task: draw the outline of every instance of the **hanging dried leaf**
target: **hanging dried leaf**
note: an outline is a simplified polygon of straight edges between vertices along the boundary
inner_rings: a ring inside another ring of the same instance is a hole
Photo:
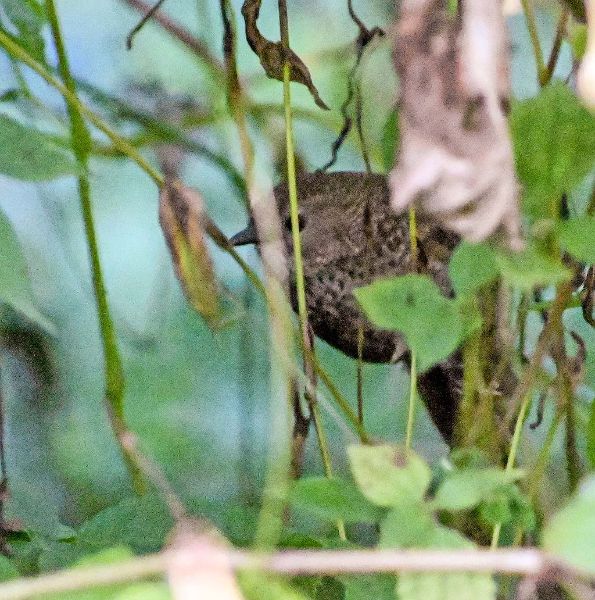
[[[175,270],[188,299],[197,312],[204,318],[211,327],[217,326],[220,321],[221,311],[219,293],[212,262],[207,247],[205,234],[209,224],[209,220],[204,211],[202,198],[197,191],[187,187],[177,180],[167,180],[161,190],[159,213],[160,223],[171,254]]]
[[[273,42],[263,37],[257,26],[257,22],[262,0],[245,0],[242,7],[242,13],[245,23],[246,38],[252,50],[257,54],[268,77],[276,80],[283,81],[283,70],[285,59],[285,51],[281,42]],[[287,56],[290,66],[290,80],[307,86],[316,104],[324,110],[330,110],[321,98],[317,89],[313,83],[311,76],[307,67],[295,52],[288,48]]]
[[[514,171],[514,159],[504,109],[509,101],[508,48],[499,0],[461,0],[462,18],[448,15],[441,0],[405,0],[402,5],[401,16],[397,29],[394,57],[401,84],[400,117],[401,145],[397,162],[391,174],[392,204],[398,213],[415,203],[422,212],[433,213],[444,225],[472,241],[480,241],[501,229],[512,247],[521,248],[517,184]]]

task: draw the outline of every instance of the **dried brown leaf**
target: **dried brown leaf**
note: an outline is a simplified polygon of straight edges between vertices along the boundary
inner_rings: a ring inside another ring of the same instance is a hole
[[[325,111],[330,108],[325,104],[313,82],[308,68],[295,52],[288,48],[286,53],[281,42],[273,42],[265,38],[258,29],[257,22],[262,0],[245,0],[242,7],[242,13],[245,23],[246,38],[251,48],[258,56],[267,76],[283,82],[283,70],[286,57],[290,65],[290,80],[307,86],[316,104]]]
[[[510,246],[521,247],[517,184],[514,171],[514,159],[505,114],[509,93],[508,70],[508,46],[499,0],[462,0],[462,20],[447,14],[441,0],[404,0],[396,33],[394,56],[400,79],[400,118],[401,144],[397,162],[391,174],[392,206],[400,213],[414,203],[421,212],[431,213],[444,225],[472,241],[482,240],[501,229],[506,235]]]
[[[160,223],[169,249],[177,276],[189,301],[195,309],[207,322],[213,328],[220,323],[221,310],[219,292],[212,263],[206,242],[206,232],[210,222],[204,211],[202,198],[197,191],[187,187],[177,180],[167,180],[161,190],[159,212]]]

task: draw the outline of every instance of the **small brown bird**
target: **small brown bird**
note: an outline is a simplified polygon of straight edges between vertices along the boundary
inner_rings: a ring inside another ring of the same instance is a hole
[[[410,246],[408,215],[395,215],[390,206],[390,195],[386,176],[363,173],[336,172],[330,173],[299,174],[297,183],[300,212],[299,217],[308,314],[308,319],[315,334],[350,357],[357,358],[359,330],[363,332],[362,359],[369,362],[386,363],[404,360],[409,364],[409,353],[403,337],[398,333],[376,327],[365,316],[352,293],[354,289],[379,279],[420,271],[430,275],[445,295],[453,295],[448,276],[448,260],[459,240],[455,235],[442,229],[430,220],[418,217],[418,265],[413,264]],[[446,441],[451,442],[458,403],[461,395],[462,367],[460,354],[456,353],[448,359],[419,376],[419,389],[434,422]],[[294,311],[297,307],[288,189],[284,182],[274,189],[283,229],[283,237],[288,256],[291,300]],[[246,229],[232,237],[230,241],[236,246],[258,242],[255,226],[252,220]]]

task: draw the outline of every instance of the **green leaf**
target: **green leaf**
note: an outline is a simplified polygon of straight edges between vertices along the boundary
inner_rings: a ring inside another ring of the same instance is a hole
[[[40,30],[46,22],[46,14],[43,6],[34,0],[3,0],[2,5],[6,14],[13,24],[20,27],[25,26],[31,29]]]
[[[21,575],[11,560],[7,557],[3,555],[0,555],[0,582],[2,582],[17,578]]]
[[[489,575],[462,572],[460,573],[426,573],[422,574],[404,573],[398,577],[397,586],[397,600],[488,600],[496,598],[496,587],[493,580]]]
[[[371,575],[346,576],[337,577],[344,586],[344,600],[394,600],[396,580],[394,576],[382,574]]]
[[[492,527],[499,525],[508,525],[513,519],[513,513],[510,506],[509,499],[505,493],[501,491],[495,493],[489,498],[483,500],[479,506],[479,515],[482,521]]]
[[[578,260],[593,264],[595,261],[595,217],[589,216],[574,218],[559,224],[559,240],[562,247]]]
[[[457,295],[467,295],[476,291],[481,287],[498,277],[499,271],[494,250],[486,244],[474,244],[464,241],[457,246],[451,257],[449,265],[449,275],[453,286]]]
[[[370,285],[354,290],[354,295],[372,322],[382,328],[401,331],[404,335],[408,345],[417,355],[419,371],[424,371],[452,354],[464,337],[464,323],[458,303],[443,296],[435,283],[428,276],[412,274],[399,277],[376,281]]]
[[[118,584],[90,588],[69,593],[43,594],[43,600],[114,600],[115,596],[125,590],[126,586]],[[122,546],[109,548],[95,554],[87,556],[76,563],[76,567],[87,567],[107,565],[115,565],[133,558],[133,554],[129,549]]]
[[[161,549],[165,539],[173,524],[173,520],[166,506],[161,499],[154,495],[146,494],[142,497],[137,496],[126,498],[116,505],[107,508],[82,525],[78,533],[77,540],[92,547],[99,548],[107,547],[117,544],[124,544],[139,552],[153,552]]]
[[[11,480],[10,495],[6,504],[9,519],[16,519],[21,522],[26,530],[54,540],[73,538],[76,532],[70,527],[61,523],[58,508],[48,496],[44,489],[36,485],[35,481],[26,481],[22,479]]]
[[[486,469],[472,469],[456,470],[448,474],[438,489],[431,506],[438,510],[458,511],[470,509],[476,507],[482,500],[487,499],[499,488],[517,479],[523,474],[518,469],[507,475],[502,469],[490,468]]]
[[[381,513],[380,509],[369,502],[354,484],[338,478],[331,479],[324,477],[311,477],[298,480],[294,485],[291,495],[290,500],[293,505],[310,511],[320,517],[331,520],[341,519],[347,522],[364,522],[373,523],[379,520]]]
[[[347,449],[353,476],[362,493],[372,502],[377,505],[390,507],[399,505],[404,503],[421,502],[429,486],[431,475],[429,467],[419,456],[412,452],[408,452],[403,448],[386,445],[377,446],[352,446]]]
[[[569,40],[574,58],[579,61],[582,60],[587,48],[587,41],[588,37],[587,26],[583,24],[575,24],[570,31]]]
[[[550,201],[557,198],[564,192],[568,192],[585,177],[594,166],[595,158],[595,117],[582,104],[567,86],[560,83],[555,83],[545,87],[537,97],[518,103],[513,106],[510,120],[515,150],[516,167],[519,177],[525,188],[525,202],[528,212],[535,216],[550,216]]]
[[[346,593],[344,585],[337,578],[326,576],[321,578],[313,596],[314,600],[346,600]]]
[[[397,582],[397,599],[402,600],[491,600],[496,598],[496,587],[492,577],[487,574],[454,572],[452,573],[404,573],[399,576]],[[443,527],[436,527],[433,538],[426,547],[438,549],[466,549],[475,547],[472,543],[456,531]]]
[[[10,223],[4,214],[0,210],[0,304],[4,303],[9,305],[28,319],[39,326],[47,332],[52,333],[56,330],[53,325],[36,307],[29,280],[28,268],[18,240]]]
[[[381,145],[382,149],[383,165],[386,172],[390,171],[395,163],[396,152],[399,139],[399,124],[397,111],[393,110],[389,115],[383,128]]]
[[[0,173],[17,179],[29,181],[47,181],[58,177],[78,174],[77,166],[69,154],[59,147],[46,135],[42,132],[24,125],[6,116],[0,115]]]
[[[46,21],[46,13],[43,6],[34,0],[3,0],[2,5],[5,12],[9,19],[18,30],[18,40],[32,56],[40,62],[45,63],[45,46],[42,33],[42,29]]]
[[[592,475],[582,483],[578,492],[563,509],[554,516],[543,531],[543,546],[545,550],[561,558],[576,567],[595,574],[595,552],[593,552],[593,545],[595,538],[595,476]]]
[[[544,255],[532,247],[518,253],[507,253],[501,252],[497,254],[496,260],[504,280],[513,286],[528,291],[537,286],[553,285],[569,279],[571,275],[570,271],[559,261]]]
[[[172,597],[169,590],[169,586],[165,583],[139,583],[126,587],[125,589],[113,596],[113,600],[171,600]]]
[[[238,582],[247,600],[309,600],[307,597],[279,578],[271,576],[255,571],[241,571],[237,573]],[[332,596],[330,600],[335,600]]]
[[[390,510],[380,524],[380,537],[378,547],[383,548],[408,548],[424,546],[432,539],[436,525],[428,505],[424,503],[419,502],[415,503],[406,503],[396,506]]]

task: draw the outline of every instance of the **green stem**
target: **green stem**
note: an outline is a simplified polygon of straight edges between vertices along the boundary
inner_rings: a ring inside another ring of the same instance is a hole
[[[520,444],[521,435],[526,416],[532,399],[531,394],[527,394],[524,399],[516,421],[515,428],[505,469],[505,473],[508,474],[511,472],[515,465],[517,455]],[[498,523],[494,529],[490,548],[495,549],[498,545],[501,529],[501,523]]]
[[[416,393],[416,354],[412,350],[411,355],[411,364],[410,389],[408,409],[408,417],[407,422],[405,446],[407,450],[410,450],[412,446],[415,407]]]
[[[119,151],[128,156],[138,164],[160,187],[163,183],[163,177],[146,160],[135,148],[128,143],[80,100],[76,95],[50,73],[20,45],[4,32],[0,30],[0,44],[11,56],[27,65],[49,84],[61,93],[68,105],[91,122],[94,126],[105,134]]]
[[[127,430],[124,414],[124,397],[125,383],[121,357],[118,348],[115,330],[111,316],[100,261],[91,204],[91,193],[88,175],[88,163],[90,144],[90,135],[76,101],[67,105],[71,126],[72,146],[79,169],[78,184],[80,203],[88,249],[91,263],[92,279],[102,343],[105,373],[105,396],[108,411],[113,429],[137,491],[142,493],[146,487],[142,473],[122,443],[122,436]],[[78,101],[75,84],[70,71],[68,59],[62,37],[58,18],[53,0],[46,0],[46,8],[57,53],[60,73],[66,89],[73,98]]]
[[[287,172],[294,259],[299,322],[305,347],[308,339],[308,321],[301,239],[299,225],[299,211],[297,185],[293,132],[290,83],[291,68],[289,62],[286,58],[283,70],[283,97],[285,109],[285,121]],[[311,396],[310,405],[311,415],[315,427],[325,474],[329,478],[333,477],[332,462],[328,443],[315,397]],[[289,32],[286,0],[278,0],[281,41],[286,54],[289,50]],[[338,521],[337,526],[341,539],[346,539],[343,521]],[[304,353],[305,362],[310,360],[309,353]]]
[[[524,12],[531,41],[537,69],[538,76],[538,80],[541,86],[542,79],[545,68],[541,46],[537,29],[535,15],[533,7],[532,0],[521,0],[521,4]]]
[[[358,328],[358,344],[357,351],[358,349],[356,381],[357,385],[357,414],[359,423],[363,426],[364,420],[364,411],[363,388],[363,353],[364,337],[363,326],[360,324]]]
[[[408,416],[406,428],[406,436],[405,445],[407,450],[411,449],[413,433],[415,410],[416,391],[417,387],[417,368],[416,353],[412,349],[411,354],[410,379],[410,388],[408,408]],[[418,252],[417,229],[417,223],[415,209],[412,205],[409,210],[409,232],[411,256],[411,262],[414,272],[418,272]]]
[[[546,434],[545,439],[533,467],[530,471],[531,474],[527,483],[527,491],[530,502],[533,502],[537,495],[540,483],[550,459],[550,457],[556,432],[563,416],[563,411],[559,407]],[[521,528],[518,528],[513,542],[513,547],[521,544],[523,532]]]

